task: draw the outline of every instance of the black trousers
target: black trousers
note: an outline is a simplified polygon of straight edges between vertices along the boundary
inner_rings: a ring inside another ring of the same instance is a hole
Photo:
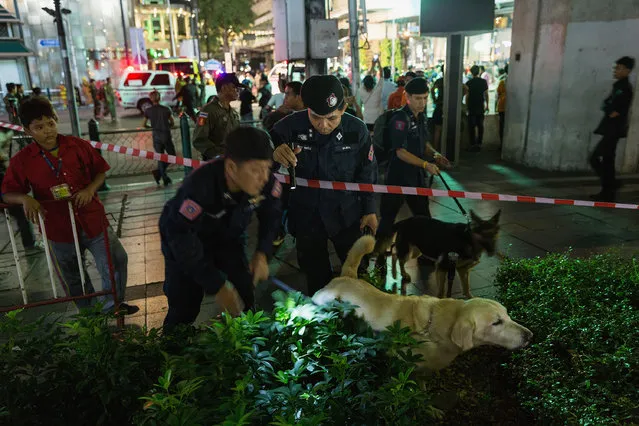
[[[380,208],[381,218],[380,225],[377,234],[377,238],[380,239],[392,235],[393,231],[392,229],[397,215],[403,204],[406,202],[414,216],[422,216],[431,217],[429,209],[429,197],[409,195],[395,194],[383,194],[381,198],[381,204]]]
[[[500,145],[503,145],[503,141],[505,125],[505,112],[499,112],[499,129]]]
[[[483,142],[484,130],[484,114],[469,114],[468,118],[469,136],[470,146],[474,146],[476,145],[481,146]]]
[[[614,195],[616,189],[615,168],[616,149],[619,141],[619,137],[613,134],[614,135],[604,135],[591,155],[590,160],[590,164],[601,180],[602,194],[609,195],[609,196]]]
[[[155,152],[160,153],[160,154],[165,153],[169,155],[176,155],[175,147],[172,140],[172,136],[169,132],[165,141],[153,141],[153,145]],[[166,172],[169,164],[164,162],[158,161],[158,170],[161,176],[165,181],[169,178]]]
[[[297,232],[296,239],[296,245],[298,261],[300,267],[306,276],[307,284],[307,295],[311,296],[330,282],[333,277],[333,273],[329,257],[328,246],[329,239],[333,244],[337,254],[341,262],[344,262],[351,247],[361,237],[360,224],[359,220],[349,227],[344,229],[335,236],[329,237],[320,218],[316,217],[309,221],[302,232]]]
[[[168,312],[164,322],[165,329],[180,324],[192,324],[198,316],[204,295],[204,290],[202,286],[195,282],[191,275],[176,262],[169,259],[165,256],[165,281],[163,290],[168,300]],[[208,258],[213,262],[217,268],[227,274],[227,279],[234,285],[245,305],[245,312],[254,307],[254,296],[252,278],[250,273],[247,259],[242,244],[238,242],[237,245],[224,244]]]

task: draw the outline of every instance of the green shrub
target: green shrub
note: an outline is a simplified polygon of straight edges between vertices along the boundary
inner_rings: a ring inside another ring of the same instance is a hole
[[[391,424],[396,425],[428,422],[442,414],[431,406],[428,394],[420,391],[413,372],[415,358],[410,349],[415,343],[407,329],[393,327],[384,333],[374,334],[361,320],[354,317],[351,306],[339,304],[320,308],[308,303],[299,295],[276,294],[276,306],[273,314],[251,313],[239,318],[227,317],[199,329],[186,328],[165,336],[153,331],[146,335],[142,330],[130,329],[115,336],[104,316],[89,312],[67,323],[43,320],[35,324],[22,324],[13,312],[0,321],[0,333],[7,339],[0,349],[0,422],[13,425],[99,425],[129,424],[160,425],[245,425]]]
[[[508,369],[519,384],[518,400],[532,412],[538,421],[554,424],[600,425],[639,422],[639,268],[636,260],[623,258],[613,254],[599,255],[584,259],[571,258],[568,254],[555,254],[542,258],[519,260],[508,260],[500,267],[496,280],[499,298],[516,320],[524,324],[536,334],[532,347],[513,353]]]

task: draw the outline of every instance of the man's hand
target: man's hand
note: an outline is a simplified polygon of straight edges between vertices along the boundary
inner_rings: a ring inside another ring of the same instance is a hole
[[[256,251],[249,266],[250,271],[253,276],[253,285],[255,285],[261,281],[266,280],[269,275],[269,270],[267,258],[265,254],[261,252]]]
[[[436,163],[439,167],[445,168],[449,168],[451,165],[450,161],[445,157],[439,153],[434,154],[434,159]]]
[[[377,217],[375,213],[371,213],[373,214],[369,214],[362,217],[360,223],[360,230],[364,230],[365,227],[370,227],[373,232],[375,235],[378,227],[378,221]]]
[[[276,148],[273,154],[273,159],[280,164],[287,168],[293,166],[294,168],[297,164],[297,159],[296,154],[299,154],[301,151],[301,147],[296,147],[294,151],[286,144],[282,144]]]
[[[82,208],[91,202],[95,193],[90,188],[86,188],[76,193],[73,197],[75,206],[78,208]]]
[[[438,166],[432,163],[428,162],[424,162],[423,168],[430,174],[433,175],[439,175],[440,171]]]
[[[617,112],[616,111],[612,112],[609,116],[609,118],[616,118],[620,116],[621,115]]]
[[[43,209],[39,202],[30,196],[26,196],[23,202],[23,208],[26,216],[32,223],[37,224],[38,222],[38,213],[40,212],[44,215],[46,214],[46,210]]]

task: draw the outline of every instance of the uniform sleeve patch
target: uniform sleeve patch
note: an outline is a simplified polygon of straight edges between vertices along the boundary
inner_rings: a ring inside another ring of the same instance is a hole
[[[208,115],[208,113],[204,112],[200,112],[198,116],[197,124],[198,126],[202,126],[206,123]]]
[[[183,216],[191,221],[196,220],[201,214],[203,210],[201,206],[192,200],[188,199],[184,200],[178,212],[183,215]]]
[[[371,163],[374,159],[374,147],[371,143],[370,149],[368,155],[368,159]]]
[[[282,189],[281,183],[277,180],[275,180],[274,183],[271,193],[271,195],[275,198],[279,198],[281,197]]]
[[[402,121],[396,121],[395,124],[395,129],[398,130],[402,131],[405,130],[406,124],[406,122]]]

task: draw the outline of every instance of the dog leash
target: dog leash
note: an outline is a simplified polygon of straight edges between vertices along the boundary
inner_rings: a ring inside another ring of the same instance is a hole
[[[466,218],[469,223],[470,223],[470,219],[467,212],[463,207],[457,198],[453,197],[452,197],[458,207],[460,211]],[[446,189],[449,191],[452,191],[450,187],[444,178],[441,174],[437,175],[439,176]],[[431,183],[432,185],[432,180],[433,178],[431,175]]]

